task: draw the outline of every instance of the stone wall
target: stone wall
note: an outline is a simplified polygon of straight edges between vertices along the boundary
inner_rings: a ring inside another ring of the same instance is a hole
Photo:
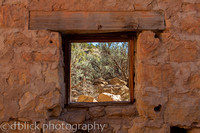
[[[13,0],[0,0],[0,123],[6,122],[11,123],[15,121],[45,123],[52,120],[56,123],[65,122],[72,124],[77,123],[89,123],[94,121],[107,124],[104,133],[169,133],[171,125],[187,129],[189,133],[195,133],[200,132],[200,40],[200,0],[104,0]],[[136,45],[136,59],[135,96],[136,102],[134,105],[114,106],[100,106],[88,108],[70,108],[64,109],[64,99],[65,89],[63,70],[62,42],[61,36],[58,32],[30,30],[28,29],[29,21],[29,10],[35,10],[48,11],[55,10],[78,11],[123,11],[146,10],[161,10],[165,11],[166,30],[161,32],[145,31],[138,33],[138,37]],[[99,131],[90,131],[96,133]],[[20,132],[28,132],[26,131],[17,131]]]

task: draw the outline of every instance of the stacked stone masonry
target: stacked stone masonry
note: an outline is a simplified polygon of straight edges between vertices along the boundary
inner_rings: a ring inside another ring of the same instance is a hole
[[[70,124],[90,123],[94,122],[99,123],[106,124],[104,133],[170,133],[170,127],[175,126],[186,129],[190,133],[200,133],[200,0],[91,0],[0,0],[0,123],[12,123],[16,121],[33,123],[36,122],[41,125],[48,122]],[[96,12],[111,11],[162,10],[165,14],[166,29],[163,31],[142,31],[138,32],[136,47],[135,74],[135,89],[134,91],[136,102],[130,105],[116,106],[99,106],[83,108],[64,108],[65,90],[63,63],[62,41],[61,34],[56,32],[41,30],[29,30],[29,11],[65,11],[82,11],[80,12],[92,11]],[[17,131],[21,133],[29,132],[38,133],[42,132],[42,125],[39,130],[33,131]],[[44,131],[50,133],[60,133],[64,131],[54,130]],[[98,133],[101,131],[94,130],[89,133]],[[10,130],[9,133],[18,132]],[[81,130],[76,133],[81,133]]]

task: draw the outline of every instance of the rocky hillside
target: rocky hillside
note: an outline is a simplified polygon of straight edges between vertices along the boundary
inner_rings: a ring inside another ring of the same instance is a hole
[[[93,84],[92,84],[86,81],[80,82],[77,86],[72,88],[71,95],[71,101],[74,102],[101,102],[118,101],[129,101],[130,96],[129,95],[129,89],[126,82],[118,78],[114,78],[110,80],[106,81],[105,79],[101,78],[98,79],[97,78]]]

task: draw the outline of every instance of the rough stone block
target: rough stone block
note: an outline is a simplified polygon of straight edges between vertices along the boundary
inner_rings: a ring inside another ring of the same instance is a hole
[[[36,106],[35,111],[39,113],[41,113],[45,115],[45,117],[52,116],[59,116],[61,112],[61,107],[60,103],[62,102],[60,102],[61,94],[60,95],[59,91],[55,90],[57,91],[50,92],[44,96],[40,96],[38,105]]]
[[[133,5],[135,10],[150,10],[152,6],[150,5],[153,3],[152,0],[133,0],[134,2],[134,4]]]
[[[28,11],[25,7],[24,5],[8,5],[0,7],[0,27],[18,28],[24,28],[26,24],[28,21]]]
[[[45,124],[47,126],[43,126],[47,129],[42,128],[44,129],[41,130],[45,133],[73,133],[73,131],[74,130],[70,129],[70,124],[64,121],[54,119],[54,120],[47,121]]]
[[[122,114],[122,107],[118,106],[117,107],[115,106],[111,107],[113,106],[109,106],[105,108],[106,115],[111,116],[121,116]]]
[[[160,89],[152,87],[148,87],[144,88],[140,88],[140,90],[136,92],[136,99],[137,110],[140,116],[142,116],[146,118],[155,119],[162,119],[163,112],[165,111],[164,109],[166,106],[167,100],[168,102],[168,97],[165,91],[160,91]]]
[[[133,125],[128,131],[128,133],[167,133],[171,132],[169,130],[169,126],[168,126],[164,124],[163,125],[155,121],[154,122],[153,121],[154,125],[148,125],[148,123],[151,123],[147,120],[142,118],[137,117],[139,118],[135,118],[133,121]]]
[[[1,102],[0,107],[0,119],[3,119],[5,113],[3,101],[3,98],[0,98],[0,104]],[[1,95],[0,94],[0,96],[1,96]],[[0,122],[1,122],[1,121],[0,120]]]
[[[47,53],[43,54],[44,53],[35,52],[37,53],[31,53],[34,55],[32,55],[34,60],[37,61],[42,61],[42,62],[44,61],[48,61],[53,62],[51,61],[56,61],[57,57],[56,59],[56,56],[51,53]]]
[[[120,95],[116,95],[109,93],[105,93],[105,92],[101,94],[99,94],[97,101],[100,102],[106,102],[117,101],[121,101],[121,96]]]
[[[56,83],[56,86],[59,87],[59,80],[60,76],[59,78],[59,73],[57,69],[55,70],[50,70],[50,67],[49,70],[48,68],[46,72],[44,72],[45,78],[45,83]]]
[[[170,64],[158,65],[140,64],[139,64],[136,69],[138,73],[137,78],[137,83],[141,85],[142,86],[154,86],[160,88],[166,88],[170,87],[174,84],[174,80],[175,74],[173,69]]]
[[[83,111],[70,111],[72,112],[68,112],[61,117],[67,122],[71,124],[81,124],[85,121],[86,115],[87,114]]]
[[[138,113],[135,105],[130,105],[128,106],[124,106],[122,109],[122,116],[126,116],[131,117],[138,115]]]
[[[196,34],[200,35],[200,22],[199,24],[200,18],[198,18],[194,15],[189,15],[187,16],[186,16],[182,19],[180,19],[180,27],[181,31],[191,34]],[[199,7],[200,7],[200,3],[198,8],[200,11]],[[193,9],[196,11],[199,11],[197,10]],[[195,6],[197,6],[196,3]],[[182,14],[183,16],[185,15],[183,14]]]
[[[137,45],[137,54],[139,59],[141,60],[145,60],[150,59],[157,54],[156,48],[157,49],[160,43],[159,39],[157,38],[155,38],[155,33],[154,33],[151,31],[144,31],[138,36]]]
[[[184,11],[200,11],[200,4],[198,3],[193,4],[189,3],[183,4],[183,7],[182,7]]]
[[[180,125],[189,126],[194,122],[198,122],[200,117],[199,109],[200,107],[199,98],[197,98],[198,94],[194,94],[188,95],[180,94],[182,95],[171,94],[171,95],[167,104],[167,107],[164,113],[164,121],[168,122],[171,125],[175,125],[173,126]]]
[[[199,133],[200,132],[200,128],[192,128],[192,129],[187,132],[189,133]]]
[[[91,1],[83,0],[79,1],[75,0],[74,1],[68,0],[50,0],[52,1],[46,0],[39,1],[35,0],[32,0],[30,4],[30,10],[43,10],[47,11],[52,10],[60,10],[77,11],[129,11],[134,10],[134,5],[133,7],[134,1],[132,0],[119,1],[117,0],[108,0],[104,1],[100,0]]]
[[[89,108],[89,113],[92,117],[96,118],[97,117],[101,117],[105,115],[104,107],[99,106],[98,108],[98,106],[96,107]]]
[[[26,92],[22,97],[19,102],[20,108],[20,110],[30,110],[30,109],[35,107],[35,97],[37,97],[33,94],[29,92]]]
[[[194,74],[196,75],[192,75],[189,79],[189,87],[193,89],[193,88],[200,89],[200,75],[198,74]]]
[[[172,46],[169,53],[170,55],[170,60],[174,62],[184,62],[195,61],[196,58],[197,60],[198,51],[199,51],[197,47],[197,43],[196,42],[192,42],[186,41],[188,42],[183,41],[181,42],[176,42],[173,44],[172,45]]]
[[[81,94],[78,98],[77,102],[94,102],[95,100],[93,97],[82,95]]]
[[[8,84],[11,86],[20,86],[18,85],[22,86],[25,85],[29,83],[31,79],[31,76],[29,71],[28,68],[20,68],[10,71],[10,75],[8,79],[7,80]]]

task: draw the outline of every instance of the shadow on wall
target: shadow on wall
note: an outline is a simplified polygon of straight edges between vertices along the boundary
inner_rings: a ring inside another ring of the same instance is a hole
[[[170,133],[187,133],[189,131],[186,129],[182,128],[174,126],[175,127],[170,127]]]

